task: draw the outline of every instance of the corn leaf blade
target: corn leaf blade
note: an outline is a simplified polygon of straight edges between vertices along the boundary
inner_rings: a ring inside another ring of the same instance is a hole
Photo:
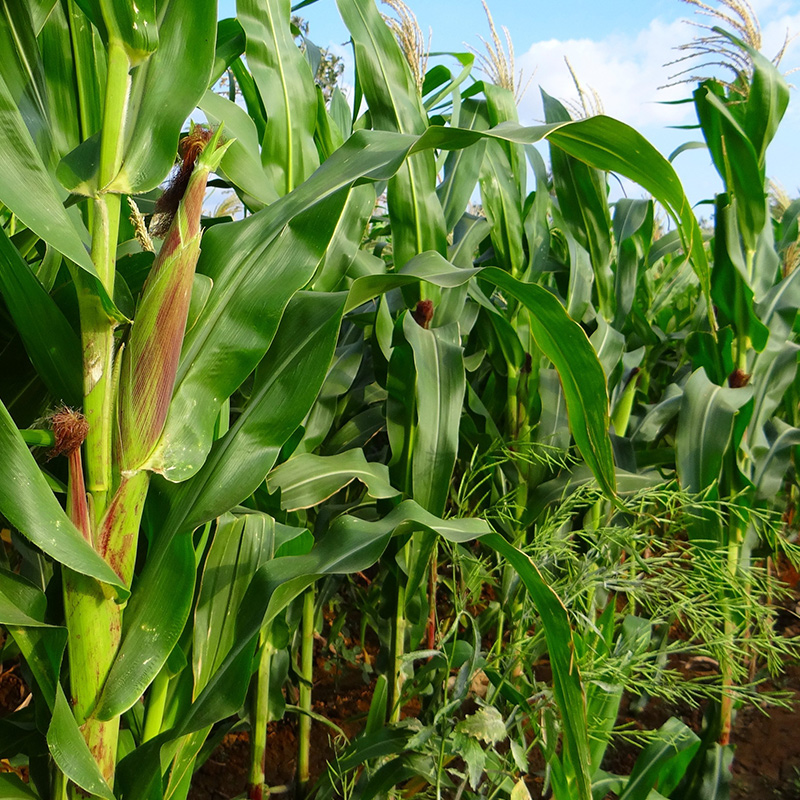
[[[59,504],[4,405],[0,402],[0,451],[4,455],[0,462],[0,512],[27,538],[52,558],[78,572],[114,586],[122,598],[127,597],[128,590],[111,568],[94,550],[70,521]]]
[[[78,336],[55,303],[45,290],[9,239],[4,229],[0,231],[0,290],[33,365],[49,390],[57,400],[75,406],[79,405],[82,399],[83,389],[81,382],[82,364],[82,351]]]

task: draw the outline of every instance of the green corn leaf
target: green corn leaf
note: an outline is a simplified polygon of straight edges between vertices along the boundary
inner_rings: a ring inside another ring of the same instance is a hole
[[[752,81],[745,105],[744,116],[744,127],[757,155],[759,165],[763,168],[767,148],[774,137],[787,108],[789,100],[789,87],[776,65],[759,52],[721,28],[713,27],[714,32],[727,38],[746,53],[753,68]]]
[[[611,376],[616,366],[621,362],[625,348],[625,337],[617,330],[600,317],[597,318],[597,328],[590,339],[606,375]]]
[[[633,306],[638,280],[640,267],[644,262],[644,250],[649,245],[653,224],[653,202],[648,200],[631,200],[624,198],[616,202],[613,224],[617,250],[616,262],[614,266],[614,287],[616,298],[616,305],[614,321],[615,327],[622,328]]]
[[[375,188],[369,185],[353,186],[346,204],[317,275],[314,279],[313,288],[317,291],[334,291],[340,288],[358,253],[366,228],[375,205]]]
[[[78,125],[78,130],[68,137],[61,137],[71,146],[58,149],[62,157],[54,172],[61,185],[70,191],[78,194],[91,195],[97,191],[97,175],[100,153],[100,138],[107,71],[107,56],[98,32],[73,1],[65,7],[69,18],[64,20],[65,30],[59,25],[57,40],[59,63],[49,64],[47,51],[43,49],[43,57],[48,68],[48,91],[52,98],[51,120],[54,126]],[[57,19],[60,12],[56,8],[50,18]],[[67,118],[63,122],[57,117],[60,112]]]
[[[369,496],[375,498],[389,498],[398,496],[399,492],[390,485],[388,469],[383,463],[367,462],[362,449],[352,449],[333,456],[322,456],[306,453],[295,456],[277,467],[267,476],[267,484],[270,492],[281,490],[281,508],[292,511],[318,505],[355,480],[360,481],[365,487]]]
[[[663,393],[661,399],[650,407],[637,428],[634,432],[632,438],[637,443],[642,442],[651,443],[657,441],[665,427],[675,416],[679,412],[683,390],[675,384],[668,384]]]
[[[569,273],[569,282],[567,296],[567,309],[570,316],[577,321],[583,319],[592,302],[594,279],[590,253],[580,245],[560,217],[557,210],[553,207],[552,216],[566,242],[568,251]]]
[[[266,0],[260,3],[253,0],[237,0],[237,16],[246,34],[246,60],[265,107],[267,122],[262,138],[261,158],[265,172],[280,196],[285,195],[304,181],[318,167],[319,159],[314,141],[317,111],[317,98],[312,74],[308,64],[295,43],[289,26],[290,0]]]
[[[480,275],[492,282],[502,291],[516,298],[529,310],[532,335],[545,356],[552,361],[561,378],[569,416],[570,428],[583,458],[590,467],[603,490],[611,496],[615,494],[615,476],[613,454],[607,433],[609,425],[607,392],[605,376],[595,353],[582,328],[570,318],[555,296],[537,285],[520,283],[498,268],[486,268]]]
[[[181,128],[208,88],[208,79],[213,64],[216,26],[216,0],[170,0],[158,30],[158,49],[133,74],[126,126],[126,139],[121,172],[111,184],[111,190],[127,194],[144,193],[158,186],[173,166]]]
[[[67,18],[61,3],[56,3],[41,31],[39,38],[43,70],[46,77],[46,92],[48,104],[50,128],[53,140],[53,148],[58,157],[65,155],[81,142],[81,118],[79,98],[76,94],[74,84],[76,57],[73,53],[73,40]]]
[[[282,525],[266,514],[246,513],[233,515],[227,514],[220,518],[215,535],[204,566],[193,626],[194,636],[192,652],[195,696],[204,689],[213,673],[220,667],[235,641],[236,631],[233,623],[253,574],[264,564],[274,558],[282,545],[302,535],[306,530]]]
[[[76,571],[112,585],[123,599],[130,593],[116,574],[94,550],[70,521],[59,504],[4,405],[0,402],[0,452],[4,453],[0,465],[0,511],[23,535],[52,558]]]
[[[416,421],[416,392],[409,389],[415,385],[416,378],[411,347],[404,338],[398,338],[391,350],[387,372],[386,384],[387,398],[385,415],[387,432],[391,454],[389,467],[393,485],[400,487],[404,493],[410,495],[412,491],[412,450]]]
[[[680,233],[677,229],[667,233],[655,242],[648,255],[647,262],[647,266],[651,267],[656,264],[659,260],[669,255],[679,254],[681,251],[681,244]]]
[[[84,392],[81,382],[82,368],[82,352],[80,340],[61,311],[39,282],[11,242],[4,230],[0,230],[0,290],[29,356],[40,377],[56,400],[75,406],[80,404]]]
[[[650,200],[638,200],[622,198],[615,203],[613,223],[614,236],[617,242],[622,242],[631,237],[645,225],[651,204]]]
[[[4,78],[0,75],[0,170],[5,177],[0,183],[0,201],[15,214],[38,236],[88,272],[96,277],[95,270],[83,241],[85,230],[81,231],[63,207],[62,202],[63,189],[57,188],[36,147]]]
[[[527,241],[530,260],[525,274],[536,275],[543,270],[550,246],[550,228],[548,222],[548,214],[551,206],[548,185],[548,174],[544,160],[539,152],[533,146],[525,145],[525,152],[536,179],[536,191],[523,221]]]
[[[383,797],[395,787],[402,784],[415,776],[420,776],[427,782],[431,780],[429,763],[427,759],[419,755],[405,754],[388,761],[371,774],[359,796],[364,800]]]
[[[165,526],[169,532],[193,528],[231,508],[254,491],[274,464],[283,445],[307,415],[325,378],[334,350],[340,325],[344,296],[315,293],[298,293],[289,304],[271,346],[258,367],[250,401],[225,435],[214,443],[208,459],[201,470],[191,479],[178,487],[165,489],[171,505],[171,514]]]
[[[597,770],[593,776],[592,785],[593,798],[603,797],[604,799],[610,791],[616,794],[622,793],[627,778],[608,773],[602,770]],[[650,800],[661,800],[657,797],[651,797]]]
[[[114,795],[102,775],[98,765],[90,751],[73,715],[71,707],[60,686],[57,692],[51,721],[47,734],[47,744],[53,759],[65,776],[91,795],[110,800],[115,800]]]
[[[756,238],[756,247],[751,266],[749,282],[757,303],[761,301],[772,288],[783,273],[781,259],[776,249],[773,225],[770,223],[765,225]],[[765,201],[765,208],[768,208],[768,201]],[[767,219],[770,212],[767,211]]]
[[[380,674],[377,679],[365,725],[365,734],[368,736],[377,732],[385,727],[385,723],[387,710],[388,692],[388,682],[385,674]]]
[[[428,124],[417,86],[412,77],[406,60],[394,36],[382,18],[373,0],[349,0],[338,4],[341,15],[353,38],[358,81],[368,102],[373,128],[419,135],[424,132]],[[442,254],[446,253],[445,224],[442,208],[435,191],[436,168],[433,153],[424,153],[407,161],[389,183],[387,201],[392,228],[394,260],[398,269],[416,254],[428,250],[434,250]]]
[[[421,93],[425,98],[424,107],[428,111],[434,108],[447,97],[452,96],[454,105],[457,101],[456,98],[461,99],[457,90],[471,74],[475,59],[474,53],[454,52],[445,54],[454,58],[460,63],[462,68],[455,78],[446,67],[441,74],[443,80],[434,87],[429,83],[429,77],[438,67],[431,68],[426,74]],[[430,93],[437,89],[434,95]]]
[[[194,326],[207,302],[213,287],[213,281],[206,276],[195,273],[193,279],[190,302],[187,319],[186,329],[189,330]]]
[[[332,155],[334,151],[344,143],[344,137],[334,118],[328,109],[328,105],[321,87],[317,84],[316,88],[317,104],[317,114],[314,138],[320,160],[323,161]]]
[[[761,303],[774,286],[776,277],[780,270],[780,259],[775,249],[772,225],[765,225],[754,238],[754,250],[749,253],[745,250],[740,222],[737,212],[740,204],[726,193],[715,196],[714,248],[714,263],[712,273],[712,297],[715,303],[715,311],[721,328],[728,324],[735,327],[738,334],[750,337],[754,350],[762,351],[769,336],[768,328],[759,317],[755,305]],[[766,213],[766,202],[762,196],[761,201]]]
[[[544,580],[531,559],[508,542],[497,533],[482,537],[482,542],[495,550],[508,561],[517,572],[530,595],[543,621],[549,656],[553,671],[554,695],[561,714],[563,729],[563,761],[566,773],[572,781],[573,796],[581,800],[591,800],[590,775],[599,766],[590,763],[585,696],[574,651],[573,635],[567,611],[560,599]]]
[[[426,127],[425,115],[418,91],[406,60],[394,36],[379,13],[373,0],[358,0],[339,3],[339,11],[353,38],[359,82],[368,102],[374,125],[377,129],[420,134]]]
[[[494,361],[497,369],[505,372],[508,365],[518,368],[522,366],[525,360],[525,352],[516,329],[478,287],[473,281],[469,286],[468,292],[470,297],[482,307],[474,328],[480,333],[486,349],[488,357]]]
[[[479,269],[459,269],[435,251],[428,251],[417,255],[403,267],[400,271],[388,274],[368,275],[357,278],[351,286],[347,299],[346,310],[350,311],[379,296],[394,289],[415,284],[424,281],[443,288],[451,288],[463,285],[479,273]]]
[[[0,795],[9,800],[38,800],[39,796],[32,790],[28,784],[24,783],[13,773],[0,774]]]
[[[102,123],[103,99],[107,68],[105,51],[102,45],[99,32],[74,1],[67,2],[67,13],[72,43],[72,51],[81,129],[81,138],[85,140],[97,133],[100,129]]]
[[[608,207],[605,175],[599,170],[569,155],[551,140],[550,150],[554,185],[558,199],[560,212],[579,244],[589,252],[598,292],[601,312],[608,320],[612,318],[612,301],[611,276],[609,265],[611,250],[611,222]],[[543,104],[547,123],[570,121],[570,115],[561,103],[542,90]]]
[[[235,80],[244,100],[248,114],[255,124],[258,134],[259,141],[263,140],[264,133],[266,128],[266,114],[263,103],[252,75],[247,69],[244,64],[243,58],[237,58],[230,66],[230,70],[234,74]]]
[[[676,221],[683,246],[699,279],[708,303],[709,314],[713,314],[710,296],[710,273],[699,226],[693,211],[683,191],[679,178],[667,160],[643,137],[624,123],[600,115],[561,127],[547,134],[548,140],[570,154],[601,170],[618,172],[641,186],[653,195]]]
[[[685,779],[679,786],[680,796],[689,800],[727,800],[730,796],[730,786],[732,779],[731,765],[733,761],[734,749],[732,745],[724,746],[714,742],[704,748],[691,763]]]
[[[798,234],[798,219],[800,216],[800,199],[796,199],[786,208],[781,217],[780,224],[780,239],[778,243],[778,251],[783,252],[792,243],[797,240]]]
[[[704,369],[700,368],[693,373],[686,384],[681,403],[676,440],[677,473],[683,489],[692,493],[699,493],[711,486],[719,479],[724,455],[731,440],[735,415],[753,396],[753,388],[749,386],[735,389],[714,385],[707,377]]]
[[[50,121],[50,113],[46,79],[34,30],[34,24],[29,5],[19,0],[11,0],[0,5],[0,51],[5,54],[0,72],[10,94],[14,99],[44,163],[51,168],[57,160]]]
[[[701,745],[700,738],[679,719],[672,717],[659,729],[657,737],[647,745],[638,757],[623,791],[620,795],[620,800],[647,800],[653,788],[657,788],[664,797],[670,796],[680,781],[689,763]]]
[[[212,123],[224,122],[227,135],[235,139],[221,163],[221,169],[226,178],[244,194],[245,201],[251,210],[257,210],[276,201],[279,195],[275,187],[264,171],[261,163],[258,133],[254,122],[244,109],[209,89],[200,101],[199,106]]]
[[[316,450],[328,434],[335,419],[339,400],[352,386],[364,356],[364,349],[362,343],[355,343],[338,348],[309,416],[304,422],[304,434],[294,453],[309,452]],[[383,427],[383,413],[379,410],[379,427]]]
[[[524,264],[522,214],[522,206],[517,183],[504,144],[498,141],[487,141],[480,174],[481,196],[486,213],[491,226],[491,236],[495,251],[498,265],[516,277],[521,274]]]
[[[195,554],[190,535],[183,535],[158,543],[148,555],[147,567],[136,581],[130,603],[125,610],[123,632],[119,650],[103,689],[95,714],[100,719],[112,719],[134,705],[161,669],[182,633],[192,604],[195,582]]]
[[[800,347],[791,341],[775,342],[770,341],[764,350],[757,354],[753,364],[750,384],[753,388],[754,407],[749,426],[747,444],[754,458],[758,459],[768,448],[764,427],[772,418],[776,410],[784,400],[787,390],[795,380],[798,370],[798,357],[800,353]]]
[[[403,320],[403,333],[411,348],[414,360],[417,421],[413,446],[412,473],[413,498],[425,509],[437,515],[443,514],[448,496],[458,448],[460,421],[465,389],[465,376],[463,356],[458,325],[453,323],[444,327],[425,330],[408,313]],[[411,386],[406,386],[406,391],[411,391]]]
[[[336,126],[342,134],[346,140],[352,133],[352,120],[350,107],[342,91],[336,86],[332,92],[330,104],[330,112]]]
[[[481,85],[486,101],[489,121],[492,126],[496,126],[506,123],[518,124],[519,121],[517,103],[513,92],[509,89],[496,84],[484,81]],[[518,186],[518,194],[523,198],[526,194],[526,181],[525,158],[524,150],[509,142],[504,145]]]
[[[703,84],[694,94],[697,112],[717,169],[725,184],[727,190],[735,200],[735,206],[741,234],[747,250],[755,250],[756,240],[766,221],[764,174],[754,147],[744,130],[720,97]],[[712,137],[719,140],[715,147]]]
[[[535,440],[564,452],[568,450],[570,443],[570,432],[563,387],[556,369],[540,368],[539,375],[539,390],[542,408],[538,423],[534,435]]]
[[[216,47],[214,64],[209,81],[209,86],[214,85],[231,65],[235,61],[245,52],[245,35],[239,20],[235,18],[227,18],[219,21],[217,25]]]
[[[67,628],[50,625],[44,622],[47,602],[43,592],[16,574],[0,569],[0,623],[7,628],[35,679],[41,693],[50,709],[54,708],[59,682],[60,669],[67,642]]]
[[[326,450],[333,454],[343,452],[354,447],[363,448],[379,433],[385,428],[385,420],[384,411],[378,403],[368,407],[346,422],[334,432],[326,443]]]
[[[791,462],[791,454],[794,448],[800,444],[800,428],[792,427],[776,417],[765,426],[764,437],[769,449],[765,452],[757,454],[755,458],[755,470],[752,481],[755,487],[757,500],[763,500],[773,498],[779,493],[784,481]]]
[[[683,152],[698,149],[707,149],[708,147],[705,142],[693,141],[688,141],[679,146],[670,153],[667,160],[671,163]]]
[[[207,727],[193,733],[182,739],[177,753],[169,765],[169,780],[163,795],[164,800],[181,800],[189,795],[194,771],[198,768],[197,761],[199,755],[204,746],[207,745],[211,728]]]
[[[34,33],[38,36],[48,17],[52,11],[55,5],[55,0],[32,0],[28,3],[33,21],[33,25]]]
[[[793,270],[790,274],[774,285],[757,305],[756,309],[759,319],[770,331],[770,336],[784,341],[789,337],[794,325],[800,305],[800,275],[796,274],[798,270]]]
[[[445,160],[443,181],[436,189],[445,217],[446,230],[450,233],[463,215],[477,183],[486,146],[486,142],[482,140],[470,147],[450,152]],[[458,122],[459,127],[480,129],[488,127],[488,118],[483,104],[470,98],[462,104]]]

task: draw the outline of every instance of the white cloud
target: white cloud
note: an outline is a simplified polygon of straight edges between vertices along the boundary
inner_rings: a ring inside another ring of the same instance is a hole
[[[680,20],[668,22],[655,18],[648,27],[637,34],[615,34],[599,39],[552,39],[534,43],[518,61],[527,77],[535,72],[529,88],[521,102],[520,115],[523,122],[541,121],[543,115],[538,86],[559,99],[576,102],[577,92],[564,60],[567,57],[584,89],[597,92],[602,101],[605,112],[637,128],[689,124],[695,119],[692,105],[663,105],[664,101],[678,100],[690,96],[692,86],[682,85],[661,89],[681,67],[677,65],[664,66],[679,55],[673,48],[689,40],[693,34],[692,28]],[[776,53],[783,43],[787,30],[800,32],[800,12],[788,13],[789,8],[796,5],[779,0],[757,0],[753,3],[763,20],[763,50],[769,57]],[[782,69],[790,69],[800,65],[800,39],[790,43]]]
[[[655,19],[646,29],[634,36],[614,35],[598,40],[585,39],[551,40],[535,43],[519,60],[527,75],[536,70],[531,86],[521,102],[521,117],[532,120],[542,118],[541,100],[532,86],[539,85],[549,94],[563,100],[576,101],[577,93],[564,59],[566,55],[585,91],[595,90],[601,99],[605,113],[638,127],[654,124],[683,124],[689,117],[689,107],[659,105],[661,101],[680,99],[687,95],[686,87],[657,88],[669,82],[669,77],[676,69],[663,67],[675,55],[671,48],[686,40],[686,27],[679,22],[667,23]]]

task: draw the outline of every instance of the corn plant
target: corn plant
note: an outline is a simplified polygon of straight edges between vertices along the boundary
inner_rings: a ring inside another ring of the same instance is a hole
[[[256,673],[249,718],[254,751],[249,796],[262,797],[266,718],[283,713],[279,687],[288,670],[287,608],[302,597],[301,711],[308,720],[315,583],[325,575],[355,573],[381,560],[393,583],[392,664],[368,724],[370,734],[400,713],[404,676],[435,600],[436,542],[481,539],[501,558],[509,581],[518,577],[542,617],[563,746],[550,765],[557,796],[589,799],[601,752],[587,737],[587,691],[573,658],[578,647],[569,613],[521,546],[536,489],[557,470],[517,460],[492,491],[514,490],[517,505],[507,525],[452,515],[460,456],[499,437],[518,451],[572,445],[611,503],[619,503],[607,396],[611,389],[617,437],[627,432],[633,392],[602,343],[612,323],[627,333],[636,327],[632,285],[651,242],[652,205],[618,209],[616,263],[602,181],[607,170],[636,180],[660,202],[676,224],[675,242],[696,275],[699,315],[713,338],[712,299],[716,285],[699,227],[671,166],[635,130],[604,116],[573,122],[552,102],[547,124],[525,128],[517,123],[513,88],[470,79],[473,57],[460,53],[458,72],[414,66],[371,0],[342,1],[339,8],[353,38],[357,78],[355,109],[334,89],[329,100],[313,81],[312,50],[296,47],[286,0],[239,0],[236,19],[216,21],[216,3],[9,2],[0,7],[4,62],[0,68],[0,151],[6,179],[0,185],[0,292],[4,301],[0,431],[0,511],[14,533],[15,550],[0,571],[0,615],[25,665],[35,704],[3,720],[4,743],[17,738],[30,768],[30,785],[0,773],[3,789],[46,797],[184,798],[207,739],[215,740],[244,707],[252,674]],[[211,175],[236,193],[248,214],[237,221],[208,219],[206,187]],[[534,142],[551,144],[557,206]],[[466,213],[476,183],[480,185],[486,218]],[[575,204],[590,203],[598,223],[588,228]],[[372,213],[386,187],[384,232]],[[582,174],[592,193],[564,181],[565,174]],[[773,299],[774,321],[786,323],[780,292]],[[528,194],[525,158],[532,164],[537,188]],[[184,127],[197,107],[208,123]],[[212,89],[227,74],[229,97]],[[554,258],[566,269],[548,277]]]
[[[601,192],[592,191],[585,165],[573,164],[560,183],[557,164],[565,158],[553,152],[553,181],[567,237],[583,236],[598,294],[584,293],[580,313],[595,316],[597,329],[591,338],[608,373],[612,399],[616,462],[630,475],[618,476],[619,487],[674,469],[683,489],[696,497],[687,527],[698,571],[709,570],[708,558],[717,560],[715,595],[726,614],[723,638],[716,655],[720,665],[719,709],[679,796],[701,796],[710,784],[723,791],[729,780],[730,736],[734,707],[747,693],[739,684],[750,683],[742,662],[754,665],[760,657],[733,643],[761,629],[754,613],[742,608],[741,586],[757,594],[753,553],[763,555],[781,544],[768,521],[782,497],[779,493],[791,462],[795,416],[785,408],[796,378],[795,303],[790,245],[795,210],[787,203],[771,218],[767,195],[766,152],[789,102],[786,84],[776,65],[757,52],[758,41],[744,41],[716,27],[697,46],[701,55],[716,47],[730,64],[734,80],[705,79],[693,94],[698,120],[708,149],[725,188],[715,199],[714,232],[708,232],[712,269],[706,278],[692,272],[675,234],[653,238],[653,214],[643,202],[620,201],[610,227]],[[581,474],[565,474],[537,492],[530,519],[567,486],[581,483]],[[605,306],[596,268],[608,263],[609,247],[617,246],[616,264],[612,260]],[[564,113],[554,101],[545,99],[551,121]],[[757,31],[757,24],[743,19],[739,32]],[[575,191],[576,176],[585,178],[581,191]],[[649,407],[638,406],[636,397],[648,399]]]
[[[139,212],[128,225],[121,212],[125,196],[149,192],[172,168],[181,127],[216,77],[215,5],[189,11],[177,3],[156,17],[154,6],[73,6],[57,3],[44,14],[25,5],[4,10],[4,35],[16,48],[3,78],[5,151],[13,179],[4,185],[3,294],[14,327],[43,386],[35,414],[62,400],[84,413],[54,415],[52,435],[43,423],[23,434],[3,405],[5,471],[2,510],[9,523],[58,564],[65,616],[45,623],[49,567],[37,575],[39,587],[4,571],[5,616],[41,697],[36,756],[49,749],[53,762],[33,775],[39,795],[60,797],[80,791],[100,796],[143,796],[148,792],[187,793],[192,764],[213,723],[242,706],[257,636],[272,593],[252,587],[260,612],[249,621],[227,621],[265,560],[274,565],[281,541],[270,518],[255,515],[230,521],[222,516],[255,490],[317,395],[335,345],[345,296],[297,293],[315,276],[355,179],[402,161],[408,142],[354,168],[336,169],[316,187],[305,182],[320,162],[314,142],[316,110],[309,129],[295,128],[298,164],[264,147],[254,193],[270,212],[229,229],[217,246],[206,236],[198,274],[205,181],[227,155],[233,174],[251,159],[247,124],[241,138],[195,127],[181,142],[181,162],[173,181],[155,207],[150,231],[165,237],[156,258]],[[317,575],[344,565],[349,553],[356,569],[378,556],[387,539],[370,530],[357,533],[350,549],[337,533],[313,557]],[[286,24],[249,40],[264,56],[265,81],[275,78],[268,64],[278,46],[295,59],[293,75],[313,110],[318,102],[303,59],[289,35],[287,10],[275,5]],[[69,456],[68,485],[42,472],[24,442],[47,443]],[[221,562],[234,573],[223,618],[203,587],[217,584]],[[253,536],[260,529],[263,546],[231,563],[230,537]],[[231,420],[227,400],[255,369],[249,403]],[[62,310],[49,292],[56,285],[77,301],[77,319]],[[269,22],[267,11],[242,7],[244,28]],[[211,636],[195,640],[187,619],[213,621]],[[219,705],[218,680],[233,686],[235,696]],[[314,572],[305,560],[296,565],[297,578]],[[68,492],[65,512],[50,487]],[[395,517],[402,524],[412,506],[400,506]],[[229,55],[231,42],[220,35],[219,48]],[[36,272],[48,250],[47,276]],[[41,188],[41,203],[22,184]],[[296,339],[298,323],[316,321]],[[61,674],[64,651],[69,653],[69,673]],[[206,552],[212,519],[215,547]],[[285,109],[284,122],[291,127],[294,109]],[[269,130],[266,142],[283,141]],[[147,553],[136,553],[140,535]],[[30,301],[39,313],[25,316]],[[181,27],[187,13],[194,29]],[[302,185],[306,195],[287,194]],[[64,435],[64,419],[75,430]]]

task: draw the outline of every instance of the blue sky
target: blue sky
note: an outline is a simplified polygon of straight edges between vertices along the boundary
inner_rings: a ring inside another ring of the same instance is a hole
[[[542,119],[539,86],[562,100],[573,101],[578,99],[563,58],[567,56],[583,86],[598,93],[605,112],[636,127],[665,155],[687,140],[699,138],[699,132],[669,129],[669,125],[685,125],[694,122],[692,106],[667,106],[658,102],[690,96],[690,85],[659,90],[673,71],[662,65],[676,57],[672,48],[692,37],[693,29],[682,21],[693,17],[692,7],[676,0],[614,0],[605,3],[594,0],[487,0],[499,32],[506,25],[513,39],[517,68],[522,68],[525,78],[533,77],[520,105],[521,123],[534,124]],[[479,35],[489,39],[489,30],[480,0],[406,0],[424,32],[432,29],[431,51],[464,51],[466,43],[480,49]],[[800,98],[795,89],[782,127],[768,155],[767,174],[780,182],[793,198],[800,195]],[[800,34],[800,0],[750,0],[761,23],[765,54],[772,57],[781,46],[787,29]],[[350,66],[352,59],[346,43],[349,35],[339,16],[334,0],[320,0],[298,12],[310,22],[310,39],[341,54]],[[691,150],[681,154],[674,163],[694,204],[718,191],[721,185],[705,150]],[[780,67],[785,71],[800,67],[800,38],[792,43]],[[234,15],[232,0],[220,0],[220,16]],[[349,66],[343,81],[352,83],[352,71]],[[637,188],[628,186],[625,191],[637,197]],[[800,72],[786,79],[800,81]]]

